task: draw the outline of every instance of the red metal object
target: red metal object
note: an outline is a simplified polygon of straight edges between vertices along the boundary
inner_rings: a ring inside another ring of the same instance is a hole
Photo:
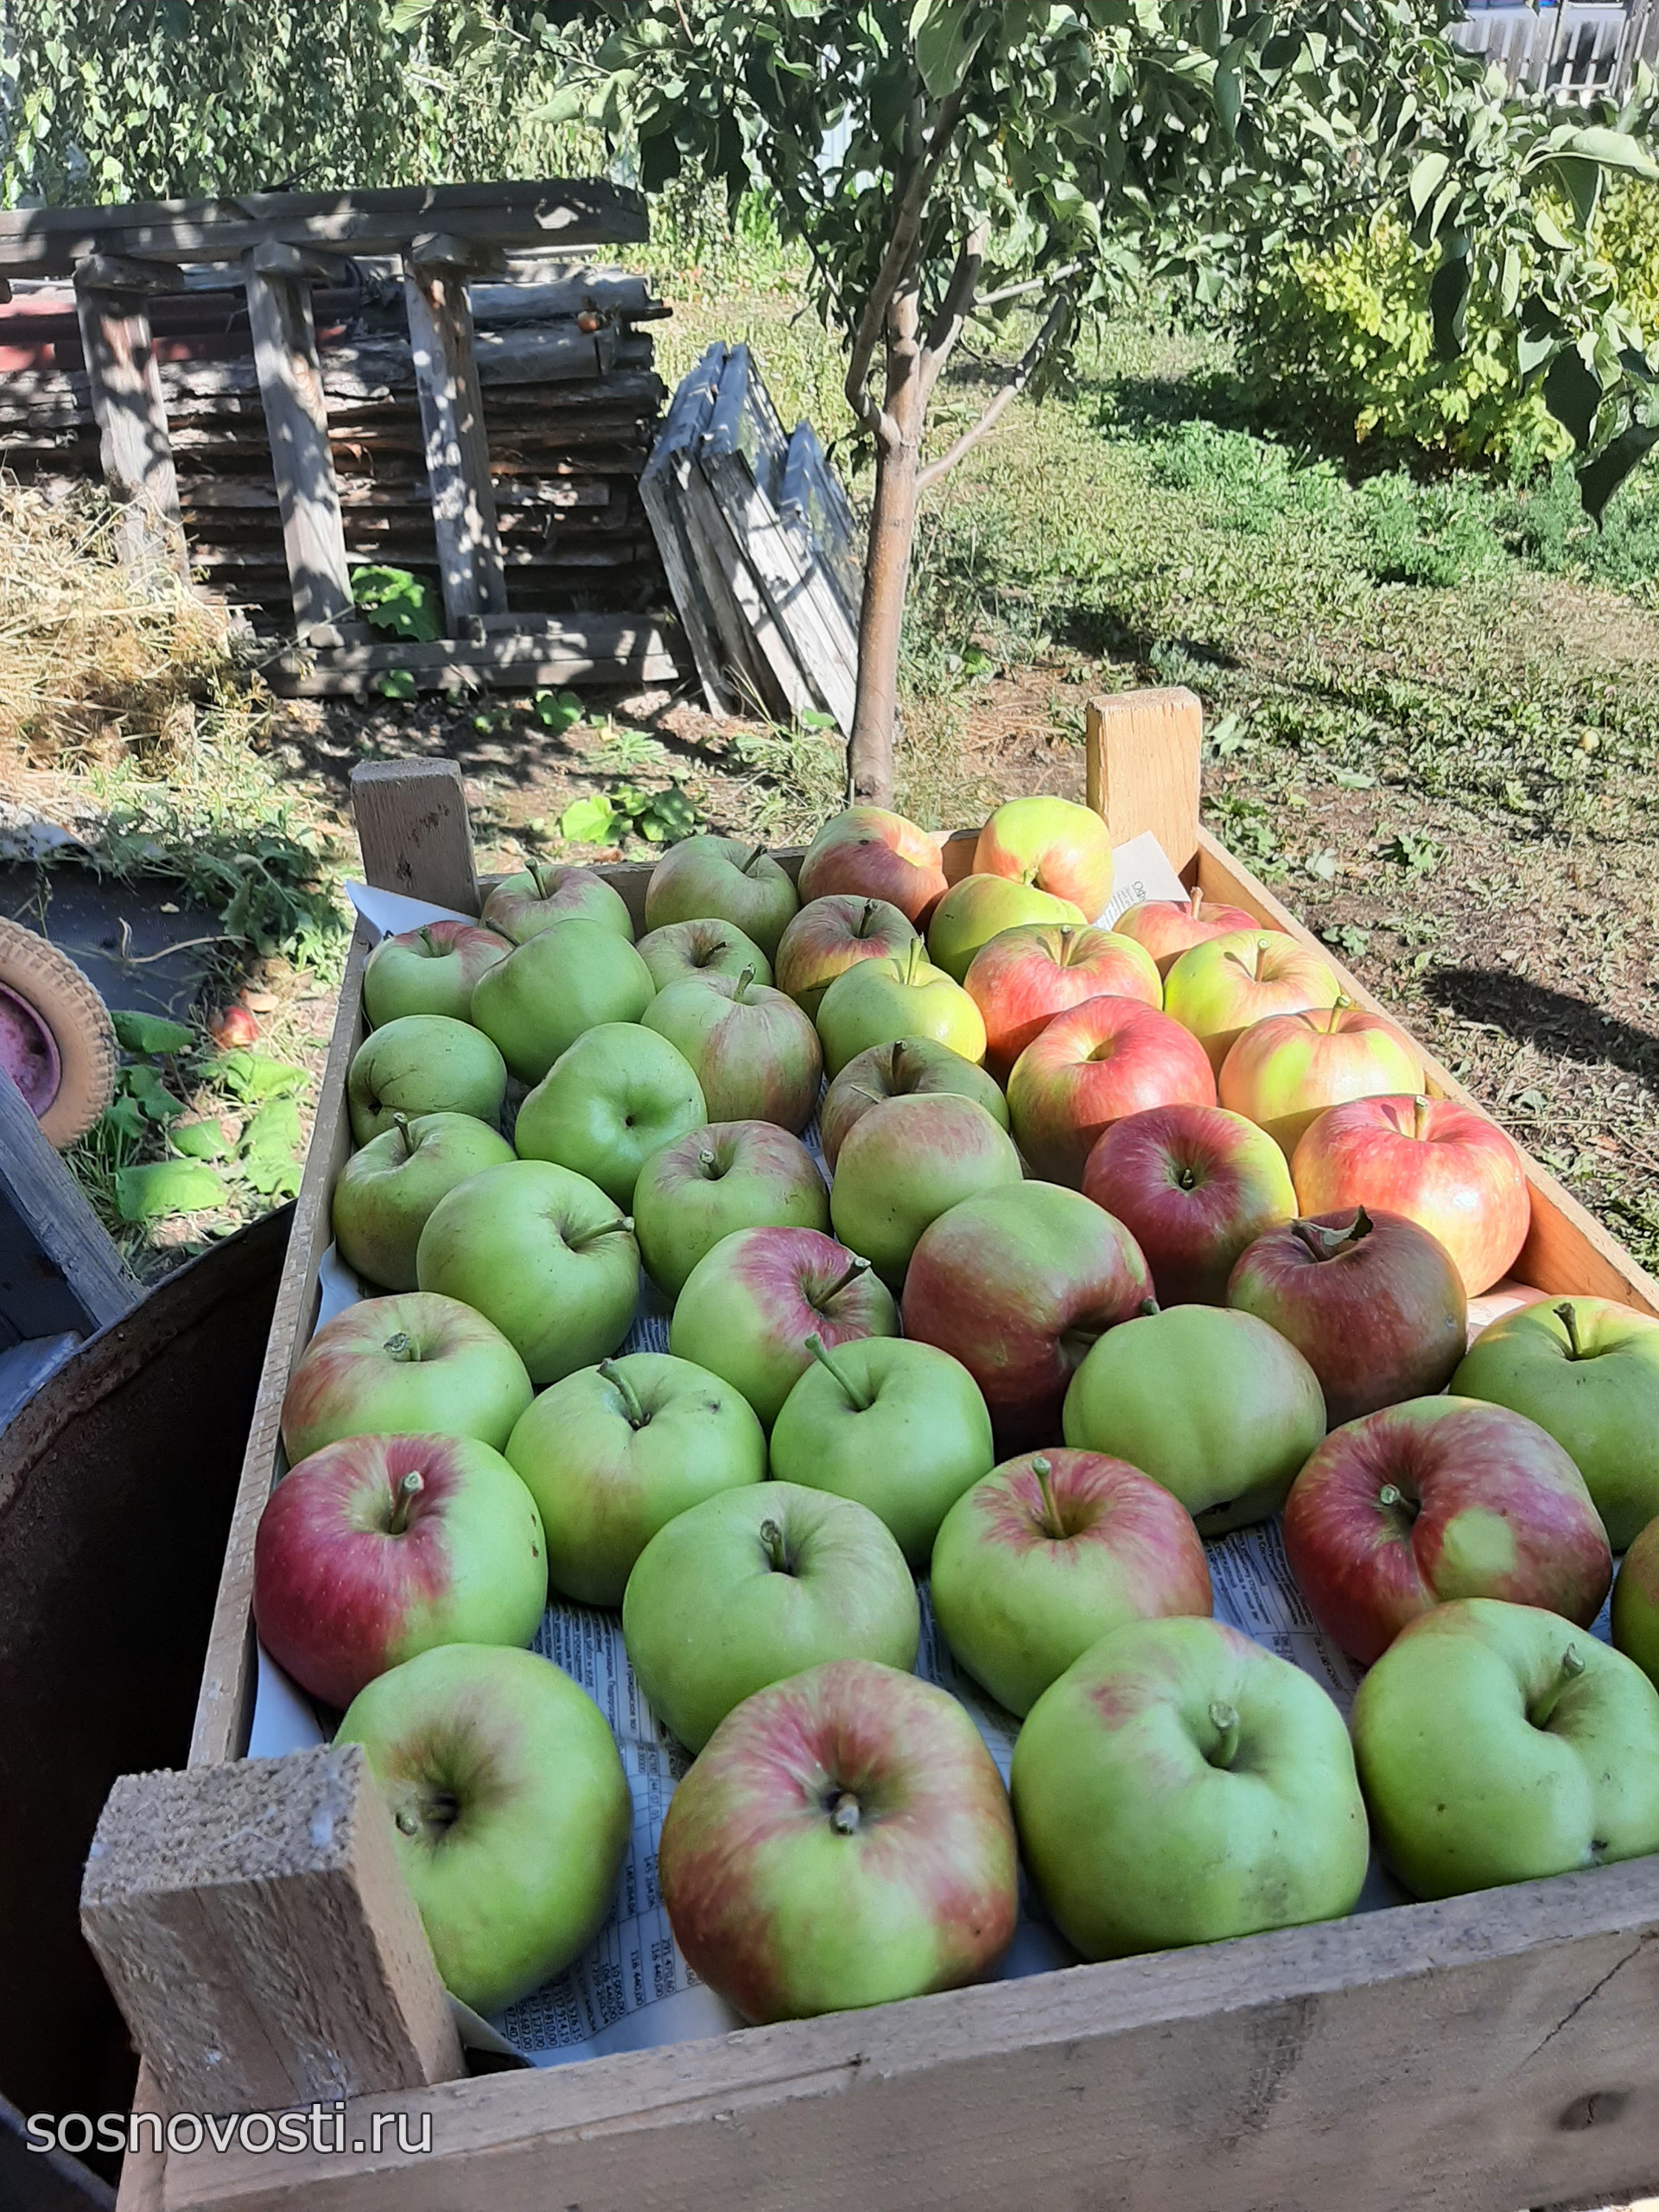
[[[50,1030],[28,1002],[4,985],[0,983],[0,1067],[10,1076],[37,1118],[44,1115],[57,1094],[61,1077],[61,1066],[56,1043]]]

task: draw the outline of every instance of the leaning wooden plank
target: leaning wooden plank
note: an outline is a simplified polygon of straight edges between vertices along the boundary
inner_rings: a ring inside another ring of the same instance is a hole
[[[741,669],[747,659],[754,677],[759,702],[767,712],[793,718],[817,710],[817,696],[800,665],[791,642],[776,620],[755,572],[748,563],[737,533],[695,457],[690,457],[684,477],[685,505],[694,557],[712,594],[730,663]]]
[[[143,1294],[71,1172],[41,1130],[38,1121],[9,1073],[0,1066],[0,1343],[68,1332],[87,1334],[119,1319]]]
[[[684,510],[684,479],[689,453],[711,409],[727,348],[719,341],[711,346],[677,390],[639,480],[640,495],[652,525],[669,588],[684,629],[709,709],[716,715],[734,711],[738,703],[726,681],[721,665],[721,642],[715,613],[701,575]]]
[[[714,407],[704,434],[707,445],[716,452],[741,454],[757,486],[775,507],[780,496],[783,470],[787,458],[787,440],[748,346],[741,343],[732,347],[722,373]]]
[[[506,613],[507,598],[465,273],[452,264],[429,260],[409,265],[404,291],[425,443],[425,457],[448,634],[462,639],[483,616]]]
[[[258,266],[252,250],[245,257],[244,275],[255,366],[266,421],[296,624],[302,639],[315,626],[346,617],[353,603],[308,279],[302,276],[271,272]]]
[[[76,301],[86,369],[87,402],[99,432],[101,464],[105,484],[123,512],[118,539],[123,559],[136,568],[161,567],[188,581],[188,569],[166,407],[145,307],[141,294],[89,283],[78,287]]]
[[[861,599],[862,576],[856,525],[840,478],[823,449],[810,422],[803,420],[791,434],[781,480],[779,508],[786,528],[794,531],[805,545],[813,547],[828,569],[851,623],[856,626]]]

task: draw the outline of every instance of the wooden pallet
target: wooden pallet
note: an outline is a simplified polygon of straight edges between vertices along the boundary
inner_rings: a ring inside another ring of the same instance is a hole
[[[285,1386],[314,1324],[333,1180],[350,1149],[344,1074],[363,1031],[359,986],[370,936],[360,926],[352,947],[227,1553],[188,1770],[135,1808],[166,1828],[131,1860],[128,1951],[104,1900],[94,1931],[149,2057],[137,2106],[161,2110],[189,2083],[284,2080],[291,2101],[345,2094],[347,2133],[367,2139],[374,2114],[403,2115],[411,2140],[430,2118],[430,2150],[364,2154],[212,2152],[129,2158],[121,2212],[675,2212],[707,2202],[736,2212],[1491,2212],[1610,2202],[1659,2177],[1659,1859],[1210,1946],[1090,1966],[855,2012],[540,2070],[461,2080],[433,2049],[432,1976],[407,1958],[407,1894],[341,1846],[325,1868],[300,1834],[289,1861],[238,1883],[208,1848],[207,1800],[247,1821],[294,1819],[315,1804],[352,1836],[364,1786],[360,1764],[325,1751],[244,1762],[254,1675],[249,1605],[254,1528],[281,1465],[277,1424]],[[1179,690],[1095,701],[1087,710],[1089,792],[1119,844],[1152,830],[1185,880],[1313,944],[1279,900],[1198,825],[1198,702]],[[450,763],[380,764],[360,792],[359,817],[371,880],[470,912],[478,899],[459,777]],[[1529,1163],[1534,1227],[1516,1272],[1546,1292],[1605,1294],[1659,1314],[1659,1288],[1542,1168]],[[229,1987],[207,1994],[200,1969],[234,1931]],[[640,917],[646,868],[601,869]],[[948,876],[969,871],[972,829],[940,838]],[[161,1897],[171,1897],[170,1953],[155,1941]],[[1431,1058],[1430,1092],[1467,1096]]]

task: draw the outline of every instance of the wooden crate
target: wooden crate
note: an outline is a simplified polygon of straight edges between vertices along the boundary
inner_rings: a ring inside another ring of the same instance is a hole
[[[399,2087],[349,2099],[346,2134],[367,2139],[372,2114],[404,2114],[411,2140],[430,2117],[430,2151],[348,2153],[130,2156],[121,2212],[679,2212],[693,2204],[794,2212],[1516,2212],[1523,2206],[1606,2204],[1659,2177],[1659,1858],[1466,1897],[569,2065],[426,2083],[405,2056]],[[362,1032],[359,983],[369,938],[354,938],[227,1554],[190,1759],[203,1786],[245,1749],[253,1679],[249,1601],[253,1531],[280,1463],[277,1421],[284,1387],[313,1325],[332,1181],[349,1147],[343,1076]],[[1198,702],[1179,690],[1096,701],[1088,710],[1088,791],[1119,842],[1152,830],[1185,880],[1313,944],[1277,899],[1198,827]],[[458,775],[448,764],[408,763],[359,771],[359,818],[371,879],[454,906],[477,905]],[[1604,1294],[1659,1315],[1659,1289],[1543,1170],[1530,1164],[1534,1228],[1516,1273],[1544,1291]],[[275,1911],[257,1900],[242,1927],[251,1980],[258,1979]],[[645,868],[602,870],[640,915]],[[948,874],[967,872],[973,832],[942,837]],[[274,2044],[301,2034],[283,2000],[263,2023]],[[1475,1103],[1431,1059],[1430,1091]],[[366,1877],[356,1908],[371,1922],[385,1904]],[[162,2104],[147,2071],[137,2107]],[[399,1999],[407,2025],[430,1993]]]

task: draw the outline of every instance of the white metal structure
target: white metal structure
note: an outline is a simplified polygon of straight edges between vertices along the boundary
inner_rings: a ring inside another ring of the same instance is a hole
[[[1652,0],[1560,0],[1557,5],[1484,4],[1471,0],[1465,21],[1449,26],[1447,35],[1462,48],[1480,53],[1504,71],[1512,86],[1580,104],[1623,92],[1637,54],[1651,45]]]

